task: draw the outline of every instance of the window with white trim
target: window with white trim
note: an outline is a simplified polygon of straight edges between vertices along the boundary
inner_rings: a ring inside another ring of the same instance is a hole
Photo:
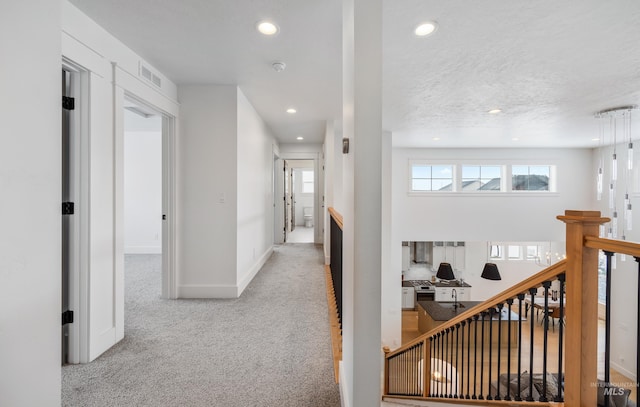
[[[302,172],[302,193],[314,193],[314,171],[304,170]]]
[[[462,176],[461,180],[462,182],[461,189],[464,191],[502,191],[502,166],[496,165],[462,165]]]
[[[452,191],[454,178],[453,173],[453,165],[439,165],[417,164],[412,164],[411,169],[411,191],[419,192],[426,191]]]
[[[508,245],[507,248],[507,259],[510,260],[518,260],[522,258],[521,251],[521,246],[515,245]]]
[[[514,165],[511,167],[512,171],[512,191],[550,191],[551,166],[546,165]]]

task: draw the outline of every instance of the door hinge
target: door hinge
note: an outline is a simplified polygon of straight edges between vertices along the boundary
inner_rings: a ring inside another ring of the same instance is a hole
[[[63,202],[62,205],[62,214],[65,215],[70,215],[74,214],[74,202]]]
[[[162,220],[166,220],[166,214],[163,214],[162,216]]]
[[[74,315],[73,311],[69,310],[68,310],[62,313],[62,325],[75,322],[74,321]]]
[[[75,99],[72,97],[62,96],[62,107],[66,110],[74,110],[75,108]]]

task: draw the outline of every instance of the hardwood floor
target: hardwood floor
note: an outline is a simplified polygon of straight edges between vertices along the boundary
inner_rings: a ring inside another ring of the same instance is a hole
[[[521,371],[542,372],[544,360],[544,328],[537,317],[533,315],[534,330],[533,355],[533,368],[529,357],[531,346],[530,347],[531,314],[528,320],[523,325]],[[402,310],[402,343],[406,344],[421,335],[418,329],[418,311]],[[554,330],[550,330],[547,336],[547,372],[558,372],[558,352],[559,338],[557,325]],[[637,403],[636,387],[632,386],[633,380],[612,369],[611,374],[611,382],[631,390],[630,399]],[[604,363],[604,321],[600,321],[598,332],[599,341],[598,370],[598,377],[603,379]],[[484,375],[488,375],[488,371],[491,367],[493,378],[497,373],[498,366],[497,351],[493,352],[490,364],[485,350]],[[500,372],[506,373],[508,365],[507,356],[507,347],[503,345],[501,349]],[[513,375],[517,370],[517,355],[512,347],[512,362],[510,368]],[[466,359],[475,356],[473,349],[470,354],[465,354]],[[470,387],[473,388],[473,374],[471,374]],[[484,394],[487,394],[488,389],[484,389]],[[563,371],[565,361],[563,359]],[[481,384],[477,381],[476,386]]]

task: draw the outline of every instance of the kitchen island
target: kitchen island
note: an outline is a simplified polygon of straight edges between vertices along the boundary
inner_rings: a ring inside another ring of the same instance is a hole
[[[421,334],[428,332],[463,313],[481,303],[477,301],[461,301],[457,303],[450,302],[428,301],[420,301],[417,303],[418,315],[418,328]],[[492,328],[492,343],[497,344],[500,339],[501,343],[506,344],[509,337],[509,324],[511,324],[511,342],[512,346],[517,345],[517,325],[520,318],[517,313],[511,311],[511,322],[509,322],[509,310],[504,308],[499,319],[497,311],[492,315],[491,319],[487,316],[485,320],[485,343],[489,343],[489,329]],[[481,337],[481,320],[479,320],[477,338],[479,341]],[[498,338],[498,324],[501,324],[501,336]],[[472,341],[476,337],[472,335]]]

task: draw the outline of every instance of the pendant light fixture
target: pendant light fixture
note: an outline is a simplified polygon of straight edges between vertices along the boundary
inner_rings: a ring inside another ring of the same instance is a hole
[[[597,200],[602,200],[604,179],[608,178],[608,206],[611,220],[608,227],[599,229],[601,237],[606,232],[608,238],[617,239],[619,233],[625,240],[626,232],[632,230],[633,224],[633,206],[631,200],[634,159],[634,145],[631,130],[631,114],[633,110],[637,109],[637,105],[630,105],[599,111],[595,116],[599,121],[600,139],[600,157],[597,174],[596,185]],[[618,156],[618,132],[620,132],[620,141],[626,144],[626,161],[621,171],[618,167],[619,163]],[[605,127],[609,129],[608,141],[611,149],[610,162],[606,166],[605,159]],[[617,189],[625,189],[622,212],[618,212]],[[605,168],[609,169],[607,175]],[[615,255],[613,266],[615,267]],[[605,120],[608,120],[608,127]]]

